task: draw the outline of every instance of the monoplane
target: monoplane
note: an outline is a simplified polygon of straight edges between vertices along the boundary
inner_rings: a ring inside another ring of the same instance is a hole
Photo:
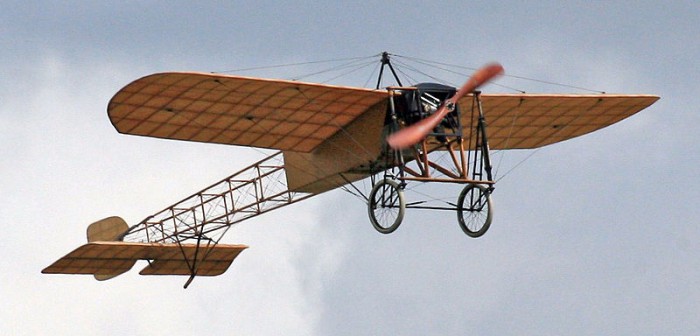
[[[402,222],[407,209],[449,210],[455,213],[460,227],[469,237],[480,237],[490,228],[493,216],[492,195],[495,189],[490,152],[495,149],[534,149],[577,137],[618,122],[652,105],[659,97],[651,95],[596,94],[489,94],[480,92],[478,88],[504,73],[500,64],[492,63],[478,69],[461,88],[435,83],[424,83],[408,86],[401,85],[388,53],[382,53],[380,78],[375,89],[197,72],[172,72],[152,74],[136,80],[119,90],[108,103],[108,117],[119,133],[150,137],[273,149],[273,154],[130,226],[120,217],[109,217],[91,224],[86,231],[88,242],[44,269],[42,273],[91,274],[98,280],[110,279],[131,269],[139,259],[149,262],[140,275],[187,275],[186,288],[196,276],[222,275],[246,246],[218,243],[234,224],[342,186],[353,188],[353,183],[369,178],[372,186],[368,193],[361,193],[371,223],[377,231],[387,234],[396,230]],[[437,183],[463,185],[461,192],[443,206],[427,206],[420,202],[406,203],[407,184]],[[400,85],[379,88],[384,68],[389,68]],[[434,161],[432,153],[440,153],[448,160]]]

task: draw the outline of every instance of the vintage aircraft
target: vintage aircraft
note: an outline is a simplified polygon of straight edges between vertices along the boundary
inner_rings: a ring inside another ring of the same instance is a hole
[[[110,279],[131,269],[138,260],[148,260],[140,275],[189,275],[185,288],[197,276],[222,275],[245,246],[218,243],[235,223],[369,177],[373,186],[367,196],[363,194],[371,224],[381,233],[391,233],[401,224],[407,208],[451,210],[456,213],[459,225],[468,236],[479,237],[487,231],[492,221],[491,195],[495,184],[489,152],[493,149],[533,149],[584,135],[622,120],[653,104],[659,97],[651,95],[592,94],[586,95],[539,94],[482,94],[478,88],[504,72],[498,63],[479,68],[460,89],[440,84],[428,83],[405,87],[395,86],[371,89],[206,73],[184,72],[156,73],[136,80],[117,92],[108,105],[108,116],[119,133],[152,137],[273,149],[277,152],[131,226],[119,217],[110,217],[91,224],[87,230],[88,242],[44,269],[42,273],[91,274],[98,280]],[[464,184],[461,193],[444,208],[405,202],[404,193],[407,184],[429,182]],[[386,65],[396,75],[388,53],[382,53],[380,77]],[[432,159],[431,153],[447,154],[448,160],[440,162]]]

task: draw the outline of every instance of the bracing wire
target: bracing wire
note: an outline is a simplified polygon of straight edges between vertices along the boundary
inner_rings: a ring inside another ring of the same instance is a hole
[[[398,61],[395,62],[400,65],[401,65],[407,69],[417,73],[421,75],[441,83],[446,83],[448,82],[444,80],[436,77],[418,69],[404,62]],[[401,71],[403,74],[407,76],[404,71]],[[416,83],[415,79],[411,80],[415,83]]]
[[[368,56],[352,57],[331,59],[316,61],[301,62],[254,67],[233,69],[221,71],[215,71],[212,73],[230,73],[272,69],[307,65],[324,64],[343,62],[345,63],[320,71],[296,77],[295,80],[325,73],[346,69],[349,67],[353,69],[346,73],[342,73],[324,82],[324,83],[344,76],[350,73],[357,71],[370,64],[377,63],[376,60],[382,54],[376,54]],[[395,63],[409,70],[436,81],[443,83],[450,83],[409,64],[409,62],[424,66],[456,75],[466,77],[478,68],[442,62],[421,58],[395,54],[390,54]],[[512,78],[544,84],[562,87],[596,93],[605,93],[605,91],[592,89],[578,86],[506,73],[504,77]],[[524,93],[527,91],[498,83],[492,83],[493,85],[517,92]],[[399,68],[397,71],[416,84],[415,78],[411,78],[406,72]],[[356,63],[363,62],[362,65]],[[352,68],[356,65],[358,68]]]
[[[338,62],[353,61],[367,59],[372,58],[376,58],[380,54],[374,54],[376,55],[368,56],[355,57],[324,60],[293,63],[281,64],[275,65],[254,67],[233,69],[229,70],[221,71],[215,71],[212,73],[227,73],[240,72],[260,70],[266,70],[278,68],[290,67],[308,65],[317,64]]]
[[[542,149],[541,147],[533,150],[523,159],[521,160],[512,167],[502,175],[498,178],[497,177],[496,182],[500,181],[516,169],[527,161],[538,152]]]
[[[466,70],[470,72],[475,71],[477,68],[470,67],[436,61],[413,57],[400,55],[392,55],[398,58],[402,58],[408,60],[427,66],[454,74],[464,76],[468,76],[468,73],[451,70],[451,68]],[[528,81],[544,84],[563,87],[595,93],[605,93],[605,91],[592,89],[568,84],[522,76],[507,73],[503,76]],[[500,84],[496,83],[491,83],[493,84],[508,89],[524,93],[525,91]]]
[[[369,87],[369,83],[375,78],[376,78],[375,73],[376,75],[381,65],[379,64],[381,63],[376,63],[375,66],[370,74],[369,74],[367,79],[363,85],[363,87]]]
[[[299,80],[331,72],[339,71],[347,69],[351,69],[346,72],[341,73],[334,77],[325,81],[324,83],[337,78],[347,75],[365,67],[375,63],[375,61],[370,61],[359,63],[359,65],[357,61],[354,61],[336,66],[332,68],[314,72],[304,75],[293,78],[293,80]]]

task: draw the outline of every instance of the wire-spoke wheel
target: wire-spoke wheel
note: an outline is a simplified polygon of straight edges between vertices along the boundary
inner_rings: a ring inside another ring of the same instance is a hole
[[[384,179],[377,182],[373,187],[369,195],[368,210],[369,217],[372,224],[376,230],[384,234],[389,234],[396,230],[401,223],[405,212],[405,202],[402,188],[395,181],[388,179]]]
[[[475,238],[481,237],[489,228],[492,220],[492,203],[490,195],[490,190],[485,186],[478,184],[468,184],[459,195],[457,211],[459,224],[463,231],[469,236]]]

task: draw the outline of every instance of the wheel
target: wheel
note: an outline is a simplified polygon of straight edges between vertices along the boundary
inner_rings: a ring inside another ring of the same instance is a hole
[[[492,203],[490,195],[490,190],[485,186],[478,184],[468,184],[459,195],[457,211],[459,224],[463,231],[469,236],[475,238],[481,237],[489,228],[492,220]]]
[[[376,183],[373,187],[369,195],[368,212],[370,220],[375,229],[381,233],[388,234],[396,230],[401,223],[405,212],[405,202],[403,192],[398,183],[392,180],[384,179]]]

